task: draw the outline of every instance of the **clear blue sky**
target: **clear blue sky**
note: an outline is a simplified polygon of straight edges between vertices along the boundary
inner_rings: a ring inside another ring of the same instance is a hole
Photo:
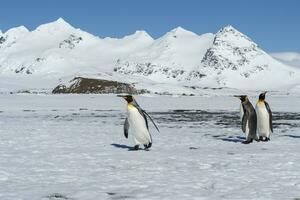
[[[56,20],[57,18],[61,17],[74,26],[101,37],[109,36],[114,37],[121,37],[142,29],[147,31],[152,37],[156,38],[177,26],[181,26],[198,34],[210,32],[216,33],[223,26],[230,24],[250,37],[268,52],[293,51],[300,52],[300,0],[188,0],[90,0],[8,0],[6,1],[1,1],[0,22],[0,29],[3,31],[15,26],[24,25],[31,30],[44,23]]]

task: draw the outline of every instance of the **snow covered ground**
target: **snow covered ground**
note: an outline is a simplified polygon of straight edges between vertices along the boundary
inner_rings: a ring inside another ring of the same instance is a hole
[[[269,143],[255,143],[248,145],[240,144],[244,137],[240,128],[238,111],[239,107],[239,100],[229,96],[195,97],[148,96],[137,97],[138,103],[151,114],[161,129],[161,133],[157,133],[151,126],[154,143],[150,151],[127,151],[133,144],[123,136],[123,125],[125,114],[125,101],[112,95],[42,95],[20,94],[9,95],[1,94],[0,102],[0,200],[50,200],[141,199],[293,199],[300,198],[300,156],[299,152],[300,140],[300,96],[266,96],[274,114],[275,131]],[[251,95],[251,102],[255,102],[257,97]]]

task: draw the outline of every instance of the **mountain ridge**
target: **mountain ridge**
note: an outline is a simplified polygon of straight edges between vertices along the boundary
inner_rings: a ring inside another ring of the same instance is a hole
[[[281,63],[270,56],[248,37],[230,25],[221,28],[216,34],[210,33],[199,35],[180,27],[175,28],[155,40],[145,31],[139,30],[132,34],[121,38],[100,38],[71,25],[60,17],[59,20],[41,25],[32,31],[23,26],[10,29],[4,33],[0,34],[0,76],[15,76],[16,74],[26,76],[44,76],[51,77],[59,82],[63,77],[80,76],[80,75],[105,77],[114,80],[122,78],[124,82],[139,82],[142,87],[151,87],[144,83],[175,85],[183,88],[187,86],[200,87],[225,87],[243,89],[272,89],[289,87],[298,83],[299,71]],[[277,81],[282,79],[286,79],[284,83]]]

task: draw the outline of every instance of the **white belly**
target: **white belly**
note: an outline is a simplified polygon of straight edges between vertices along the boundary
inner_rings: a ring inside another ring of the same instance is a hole
[[[270,127],[269,118],[269,114],[266,108],[264,103],[259,103],[261,102],[257,103],[255,110],[256,110],[257,118],[257,127],[258,135],[264,137],[269,137],[270,135]]]
[[[242,104],[240,104],[240,119],[242,120],[244,114]]]
[[[145,120],[141,114],[139,112],[134,106],[129,106],[128,109],[128,116],[129,128],[132,133],[134,141],[136,145],[153,143],[152,142],[151,137],[149,132],[146,126]]]

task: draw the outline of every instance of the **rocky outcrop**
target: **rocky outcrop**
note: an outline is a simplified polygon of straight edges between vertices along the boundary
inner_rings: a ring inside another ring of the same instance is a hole
[[[58,94],[62,93],[63,94],[68,93],[87,94],[91,93],[92,94],[112,94],[110,93],[119,94],[123,93],[134,94],[138,94],[147,93],[147,91],[145,90],[138,90],[131,84],[114,81],[99,79],[95,79],[79,77],[76,77],[70,81],[68,85],[61,84],[54,88],[52,92],[54,94]]]
[[[184,70],[184,68],[182,68],[178,67],[177,69],[160,65],[153,64],[149,62],[147,63],[141,63],[127,62],[129,61],[124,62],[120,62],[120,60],[119,60],[114,68],[114,72],[116,72],[127,75],[139,75],[147,77],[152,76],[161,76],[168,79],[175,79],[178,81],[187,81],[196,79],[200,79],[206,75],[194,70],[192,71],[188,70]]]
[[[219,74],[226,70],[239,71],[240,75],[247,78],[252,74],[263,70],[268,69],[269,66],[265,63],[261,61],[256,63],[255,60],[261,56],[265,56],[267,54],[259,48],[258,45],[245,35],[241,33],[231,26],[226,26],[219,31],[215,36],[212,47],[208,49],[204,57],[201,62],[205,68],[208,68],[215,71]]]
[[[72,33],[68,38],[61,42],[60,41],[59,48],[64,48],[71,49],[75,48],[76,44],[78,44],[83,40],[82,37],[73,35]]]
[[[5,42],[5,38],[2,36],[0,36],[0,44],[4,43]]]

